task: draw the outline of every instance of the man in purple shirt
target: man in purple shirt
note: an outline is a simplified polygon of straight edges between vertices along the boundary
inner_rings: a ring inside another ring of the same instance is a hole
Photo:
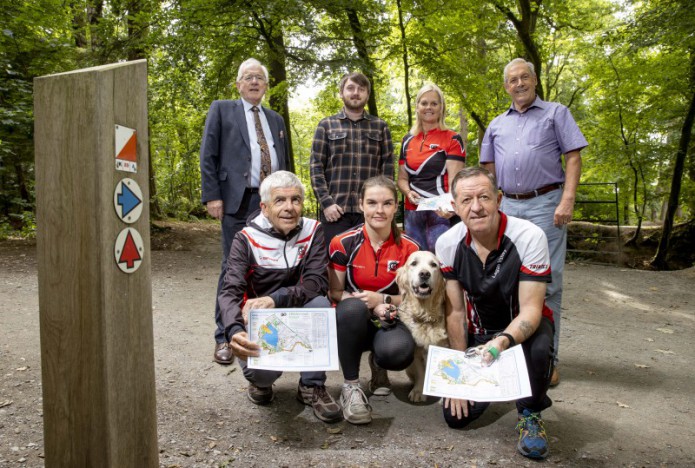
[[[567,224],[571,221],[581,170],[581,160],[580,151],[588,145],[567,107],[557,103],[545,102],[536,96],[537,79],[533,64],[517,57],[504,68],[504,88],[513,100],[509,109],[494,119],[487,128],[480,150],[480,163],[490,171],[495,173],[504,196],[501,205],[502,211],[509,215],[529,220],[543,229],[547,237],[551,256],[552,281],[546,290],[546,304],[552,309],[555,323],[554,352],[554,367],[551,385],[557,385],[559,378],[557,367],[561,314],[562,280],[566,252]],[[565,171],[562,166],[562,154],[565,158]]]

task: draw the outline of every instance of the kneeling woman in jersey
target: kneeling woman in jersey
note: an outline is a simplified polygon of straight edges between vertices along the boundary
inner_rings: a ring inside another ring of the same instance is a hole
[[[365,181],[360,194],[360,207],[364,213],[365,223],[334,237],[330,244],[329,285],[331,298],[338,304],[336,309],[339,357],[345,381],[340,395],[344,418],[354,424],[366,424],[371,422],[371,407],[359,384],[359,370],[362,353],[371,349],[369,360],[372,375],[369,388],[374,395],[388,395],[391,391],[386,370],[403,370],[412,362],[415,345],[409,330],[397,318],[397,307],[401,300],[396,280],[396,270],[404,265],[411,252],[419,250],[418,244],[400,232],[394,219],[398,208],[397,191],[394,181],[379,175]]]

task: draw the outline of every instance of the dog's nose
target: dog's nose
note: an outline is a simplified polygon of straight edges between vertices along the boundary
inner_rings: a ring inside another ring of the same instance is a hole
[[[420,271],[419,274],[419,278],[422,280],[427,280],[431,277],[431,273],[427,271]]]

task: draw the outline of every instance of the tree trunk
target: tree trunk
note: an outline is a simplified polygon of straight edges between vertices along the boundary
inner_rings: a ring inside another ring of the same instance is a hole
[[[279,113],[284,119],[287,131],[285,137],[287,139],[289,147],[290,171],[295,173],[295,164],[292,144],[291,125],[288,100],[288,89],[284,35],[280,24],[278,22],[272,30],[274,35],[266,39],[270,49],[268,68],[270,73],[270,84],[274,91],[270,95],[269,101],[271,107]]]
[[[127,33],[128,39],[127,58],[129,61],[142,59],[146,59],[147,55],[145,47],[145,43],[147,39],[149,28],[147,17],[148,12],[144,10],[141,0],[129,0],[126,6],[127,10]]]
[[[692,155],[695,154],[695,141],[691,141],[689,152],[690,157],[688,159],[687,172],[690,180],[695,181],[695,156]]]
[[[256,23],[255,28],[265,43],[268,50],[268,62],[267,66],[269,73],[270,85],[269,101],[270,107],[283,117],[287,131],[285,137],[288,141],[289,151],[289,171],[295,173],[295,165],[291,131],[291,123],[288,100],[289,99],[288,90],[286,62],[287,54],[284,42],[284,35],[281,20],[271,15],[255,10],[250,2],[246,2]]]
[[[402,4],[401,0],[396,0],[399,22],[399,28],[401,35],[403,54],[404,77],[405,97],[407,110],[408,124],[408,128],[412,128],[412,108],[411,97],[409,89],[409,72],[410,68],[408,56],[408,51],[406,39],[407,39],[406,31],[403,19]]]
[[[461,136],[464,143],[464,147],[467,151],[468,145],[468,123],[465,111],[464,111],[463,107],[459,107],[459,120],[460,130],[459,132]]]
[[[69,5],[72,15],[72,27],[75,46],[79,48],[86,48],[88,44],[86,31],[87,19],[87,15],[85,10],[81,8],[82,2],[71,1]]]
[[[484,122],[483,118],[474,111],[471,111],[470,114],[471,117],[476,124],[477,130],[477,146],[479,150],[481,147],[483,138],[487,128]],[[484,118],[487,119],[487,114]]]
[[[104,0],[98,0],[93,2],[88,2],[87,7],[87,18],[90,29],[90,48],[93,53],[100,50],[105,42],[99,34],[98,27],[103,15]]]
[[[622,100],[620,94],[616,92],[619,122],[621,139],[623,143],[625,156],[633,173],[633,189],[632,193],[633,199],[633,208],[637,221],[637,227],[631,238],[626,241],[625,246],[636,245],[640,236],[646,202],[647,194],[646,186],[644,184],[644,175],[641,166],[633,161],[633,156],[636,152],[636,137],[634,132],[630,135],[626,130],[623,115]],[[640,177],[642,177],[643,187],[643,203],[641,209],[638,205],[638,192]],[[621,83],[621,76],[610,55],[609,60],[616,77],[617,82]]]
[[[638,173],[631,159],[628,159],[630,167],[633,172],[633,210],[637,218],[637,227],[631,238],[627,240],[625,244],[626,246],[637,245],[637,241],[641,230],[642,218],[640,215],[638,208],[638,200],[637,196],[638,182]]]
[[[374,72],[375,68],[370,56],[363,32],[360,20],[356,10],[351,7],[347,7],[346,12],[353,37],[353,42],[359,58],[362,63],[362,71],[369,80],[372,88],[368,101],[368,110],[371,115],[378,116],[375,85],[374,78]]]
[[[623,134],[623,141],[625,145],[625,149],[627,156],[629,165],[633,172],[633,210],[637,219],[637,227],[630,239],[626,240],[625,246],[636,245],[641,232],[641,226],[643,221],[644,213],[646,206],[647,192],[646,187],[644,184],[644,175],[642,170],[636,166],[630,154],[631,149],[629,141],[624,136],[624,131]],[[640,183],[640,178],[642,179],[643,195],[643,202],[641,207],[639,206],[638,199],[638,191]],[[622,113],[621,116],[621,131],[623,131],[622,122]]]
[[[542,63],[539,49],[535,41],[535,33],[537,20],[542,2],[542,0],[517,0],[519,8],[521,14],[521,18],[515,15],[508,7],[498,0],[494,0],[492,4],[510,20],[515,28],[523,49],[523,54],[527,60],[534,64],[537,77],[536,93],[542,100],[544,97],[544,92],[541,78],[542,72]]]
[[[670,194],[660,240],[655,256],[650,263],[652,267],[662,270],[667,267],[666,259],[668,252],[670,237],[673,228],[674,220],[674,216],[678,207],[682,180],[687,152],[689,147],[692,134],[692,127],[695,120],[695,50],[690,50],[691,59],[690,64],[690,81],[691,99],[688,111],[685,117],[675,161]]]

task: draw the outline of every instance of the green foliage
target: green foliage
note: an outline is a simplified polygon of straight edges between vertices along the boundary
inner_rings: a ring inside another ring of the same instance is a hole
[[[25,211],[20,213],[12,213],[7,219],[7,221],[0,222],[0,240],[5,240],[11,238],[33,239],[36,235],[36,226],[35,215],[33,211]]]
[[[33,78],[38,75],[62,71],[71,65],[72,54],[67,33],[69,28],[61,2],[56,0],[40,0],[31,2],[25,1],[5,2],[0,11],[0,224],[25,232],[33,230],[33,218],[25,214],[32,211],[34,202],[33,177]]]
[[[274,0],[87,0],[80,2],[56,0],[20,0],[4,3],[0,15],[0,229],[33,229],[34,206],[32,80],[37,76],[127,59],[148,58],[149,73],[150,152],[156,182],[152,197],[163,215],[188,220],[205,216],[200,200],[199,146],[207,109],[213,100],[238,98],[234,84],[239,63],[252,55],[271,67],[271,87],[265,102],[280,112],[291,94],[308,83],[316,88],[308,101],[289,109],[289,130],[292,138],[296,171],[309,189],[309,159],[313,134],[319,120],[338,111],[342,106],[336,86],[343,73],[357,69],[372,75],[378,113],[389,123],[396,149],[408,129],[404,53],[409,61],[408,90],[412,102],[420,86],[430,81],[442,87],[447,101],[449,127],[462,132],[468,143],[469,165],[477,162],[479,141],[489,121],[510,105],[502,84],[502,68],[512,57],[538,54],[544,98],[568,105],[591,145],[583,153],[583,182],[618,182],[621,215],[627,210],[629,221],[659,219],[670,185],[684,116],[693,91],[689,66],[695,53],[695,8],[676,0],[647,0],[643,2],[617,2],[610,0],[545,1],[515,0],[487,0],[480,2],[432,0],[289,0],[281,2]],[[682,218],[691,220],[695,206],[695,157],[690,155],[680,196]],[[599,218],[596,207],[578,205],[578,216]],[[307,214],[314,215],[313,192],[308,189]],[[399,29],[399,7],[404,30]]]

